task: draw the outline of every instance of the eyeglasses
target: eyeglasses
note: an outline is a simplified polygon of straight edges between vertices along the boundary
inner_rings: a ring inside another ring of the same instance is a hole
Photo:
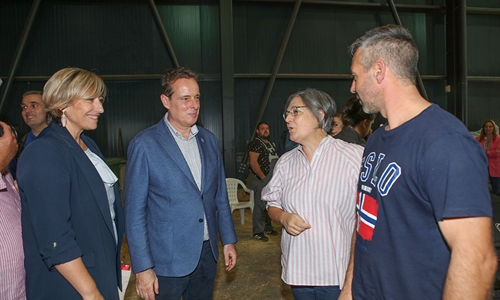
[[[283,117],[286,121],[286,118],[289,114],[294,117],[297,116],[298,112],[299,112],[298,108],[302,108],[307,106],[304,105],[302,106],[292,106],[290,110],[286,110],[283,114]]]

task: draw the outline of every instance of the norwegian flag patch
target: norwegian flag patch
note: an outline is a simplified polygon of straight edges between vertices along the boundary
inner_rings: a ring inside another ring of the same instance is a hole
[[[371,241],[373,236],[374,231],[377,220],[378,212],[378,204],[376,200],[368,195],[367,195],[362,192],[358,193],[357,214],[358,219],[357,230],[358,234],[365,240]]]

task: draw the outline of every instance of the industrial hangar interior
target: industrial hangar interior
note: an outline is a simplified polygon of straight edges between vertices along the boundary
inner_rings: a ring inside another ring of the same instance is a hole
[[[0,118],[17,127],[20,137],[29,131],[21,116],[20,99],[27,90],[41,90],[49,77],[60,68],[77,67],[93,71],[104,79],[109,91],[97,130],[87,132],[110,161],[126,162],[128,142],[140,131],[158,122],[165,110],[160,101],[161,74],[170,67],[186,66],[199,73],[201,96],[200,123],[217,136],[224,160],[227,177],[247,177],[239,171],[241,162],[245,160],[246,145],[253,137],[256,125],[265,120],[271,128],[270,141],[277,141],[285,128],[282,115],[287,97],[301,88],[314,87],[325,91],[334,98],[339,109],[352,95],[349,90],[351,83],[349,45],[369,29],[386,24],[401,24],[410,30],[420,50],[418,87],[423,96],[456,116],[472,131],[479,130],[486,119],[500,122],[500,38],[500,2],[496,0],[237,0],[204,1],[126,0],[121,1],[105,0],[1,0],[0,5],[0,76],[2,80],[0,104]],[[271,237],[271,243],[255,243],[251,238],[251,223],[240,224],[234,223],[241,238],[238,243],[239,261],[238,271],[227,274],[218,270],[214,299],[291,299],[290,289],[279,279],[279,239]],[[133,274],[124,299],[136,300]],[[374,125],[374,130],[385,120],[379,115]],[[235,279],[244,276],[245,281]],[[252,271],[257,264],[258,272]]]
[[[200,122],[218,137],[228,176],[237,176],[238,164],[259,120],[268,122],[271,129],[271,140],[276,141],[285,128],[282,114],[287,97],[300,88],[313,87],[326,91],[333,97],[340,108],[350,96],[350,57],[346,49],[356,38],[371,28],[387,24],[401,24],[412,32],[420,51],[420,91],[428,100],[441,106],[463,121],[471,131],[479,130],[485,119],[499,121],[500,61],[497,51],[500,47],[500,2],[493,0],[355,0],[334,1],[323,0],[173,1],[111,1],[5,0],[0,2],[0,15],[2,50],[0,54],[0,76],[2,80],[0,113],[3,118],[19,127],[20,135],[29,130],[22,120],[19,105],[22,94],[27,90],[42,89],[45,82],[54,72],[64,67],[78,67],[98,73],[108,86],[109,92],[97,130],[88,133],[97,143],[106,156],[126,158],[128,142],[141,130],[154,124],[166,112],[160,101],[160,76],[167,68],[185,65],[198,73],[202,98]],[[378,118],[374,126],[378,126],[384,119]]]

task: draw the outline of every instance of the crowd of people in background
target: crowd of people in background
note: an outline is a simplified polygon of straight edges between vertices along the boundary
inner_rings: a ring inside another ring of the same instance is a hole
[[[255,197],[252,239],[267,242],[269,235],[279,235],[270,220],[281,225],[282,280],[290,286],[295,299],[488,299],[495,276],[497,261],[492,239],[492,210],[488,180],[493,194],[500,195],[500,141],[495,121],[485,121],[477,142],[458,119],[421,96],[416,85],[418,49],[409,31],[401,26],[389,25],[371,29],[350,46],[353,96],[339,111],[333,97],[315,88],[302,89],[288,96],[283,116],[287,128],[277,146],[269,140],[270,129],[263,121],[256,126],[256,137],[247,147]],[[136,293],[143,299],[212,299],[221,240],[225,270],[231,271],[237,263],[237,238],[228,201],[223,161],[215,135],[197,124],[200,110],[200,92],[196,73],[186,68],[169,69],[162,77],[160,100],[167,111],[158,123],[138,133],[129,144],[123,208],[116,178],[95,142],[83,133],[97,128],[108,89],[99,75],[79,68],[64,68],[52,75],[42,91],[29,91],[23,95],[21,104],[23,121],[32,129],[18,143],[15,130],[5,122],[0,123],[0,299],[119,299],[118,291],[121,287],[120,249],[126,233],[136,284]],[[372,134],[372,126],[378,112],[388,120]]]

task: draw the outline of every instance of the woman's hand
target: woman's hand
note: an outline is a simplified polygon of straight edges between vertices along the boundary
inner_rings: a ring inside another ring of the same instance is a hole
[[[290,235],[295,236],[299,235],[299,234],[308,229],[312,227],[304,221],[300,216],[294,213],[291,213],[283,212],[280,219],[280,223],[284,226],[286,230]]]

